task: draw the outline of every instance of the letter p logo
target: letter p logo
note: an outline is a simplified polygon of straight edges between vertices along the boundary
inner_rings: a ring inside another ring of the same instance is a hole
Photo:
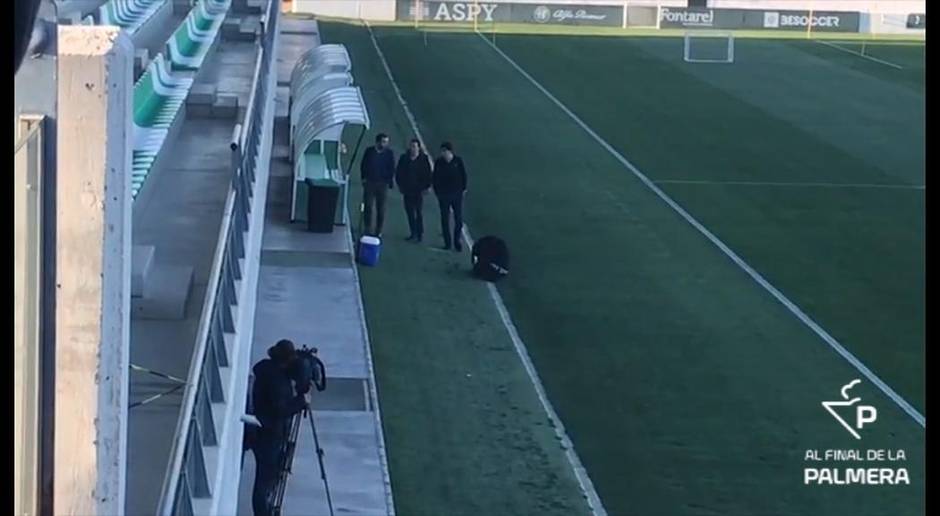
[[[877,411],[874,406],[860,405],[856,407],[857,416],[856,414],[856,428],[861,430],[865,424],[876,422],[877,416]]]
[[[877,411],[875,407],[867,405],[860,405],[861,398],[857,397],[851,399],[847,392],[862,381],[856,379],[848,384],[844,385],[840,392],[844,401],[823,401],[822,405],[851,435],[857,439],[862,439],[857,430],[861,430],[865,425],[875,422],[877,418]],[[854,406],[856,410],[855,424],[854,428],[847,419],[840,415],[837,409],[841,407],[843,410]]]

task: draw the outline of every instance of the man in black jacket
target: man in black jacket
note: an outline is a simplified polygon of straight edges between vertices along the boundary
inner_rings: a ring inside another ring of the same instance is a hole
[[[375,146],[367,148],[362,158],[360,167],[364,193],[364,205],[365,233],[380,237],[383,229],[387,194],[387,190],[392,189],[395,172],[395,164],[394,153],[389,147],[389,137],[383,133],[376,135]],[[372,211],[374,205],[376,212],[375,232],[372,232]]]
[[[467,188],[467,174],[462,159],[454,154],[452,143],[444,142],[441,146],[441,156],[435,161],[432,179],[433,188],[439,202],[441,217],[441,228],[444,241],[443,249],[450,250],[452,242],[454,250],[458,252],[462,251],[461,234],[463,225],[462,218],[463,199]],[[453,234],[450,229],[450,215],[453,211],[454,225]]]
[[[252,403],[254,414],[261,424],[254,437],[252,447],[256,463],[256,469],[252,499],[254,516],[269,516],[271,512],[271,499],[277,484],[291,418],[309,405],[309,401],[304,395],[296,394],[288,371],[297,356],[293,343],[288,340],[282,340],[268,350],[269,358],[261,360],[253,367],[254,381],[252,387]]]
[[[399,159],[396,171],[396,181],[402,194],[410,231],[410,236],[405,240],[410,241],[421,242],[423,237],[423,196],[431,184],[432,171],[430,159],[423,151],[419,140],[413,138],[409,144],[409,149]]]

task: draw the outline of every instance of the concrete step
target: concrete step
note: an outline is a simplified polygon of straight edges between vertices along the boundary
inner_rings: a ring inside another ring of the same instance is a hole
[[[265,0],[240,0],[234,4],[237,12],[242,12],[256,14],[261,14],[263,11],[266,4]]]
[[[325,391],[314,391],[311,400],[311,405],[315,411],[363,411],[370,410],[368,399],[368,387],[365,379],[357,378],[336,378],[328,376],[331,372],[327,371],[327,382]]]
[[[184,266],[155,264],[147,278],[146,296],[140,297],[132,297],[132,316],[136,319],[161,320],[183,320],[185,316],[193,280],[193,266]]]
[[[294,19],[288,18],[283,18],[280,23],[281,28],[280,30],[281,34],[302,35],[314,36],[318,34],[318,26],[315,20]]]
[[[186,101],[187,115],[192,118],[207,118],[212,116],[212,107],[217,99],[217,87],[215,84],[203,83],[196,83],[191,89]]]
[[[197,83],[192,86],[187,99],[187,104],[188,106],[200,104],[211,105],[214,103],[217,97],[217,85],[210,83]]]
[[[241,20],[240,18],[228,17],[223,23],[221,30],[221,36],[224,41],[234,41],[238,39]]]
[[[255,41],[261,30],[261,25],[259,17],[255,15],[249,15],[240,17],[229,17],[223,22],[222,33],[223,39],[227,41],[246,41],[250,42]]]
[[[224,119],[229,118],[237,118],[239,107],[238,96],[234,94],[220,94],[212,106],[212,116],[215,118],[220,118]]]
[[[254,41],[261,31],[261,26],[260,19],[256,16],[249,16],[244,18],[243,18],[239,25],[239,32],[240,40],[249,41]]]
[[[148,279],[153,267],[155,251],[155,247],[146,245],[133,245],[132,250],[131,287],[132,297],[144,297],[146,293],[146,286]]]

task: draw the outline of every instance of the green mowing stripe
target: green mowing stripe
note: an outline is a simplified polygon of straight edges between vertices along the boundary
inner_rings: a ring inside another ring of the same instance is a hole
[[[502,299],[494,285],[490,282],[487,286],[491,298],[496,306],[503,324],[510,336],[516,351],[537,393],[540,402],[556,430],[556,435],[566,450],[566,456],[578,480],[581,491],[588,501],[592,514],[599,516],[606,516],[607,513],[602,504],[589,477],[576,453],[566,432],[554,409],[548,400],[541,382],[524,345],[510,317]],[[410,126],[421,143],[422,148],[427,146],[415,119],[404,99],[372,30],[367,21],[367,27],[370,37],[388,78],[392,85],[397,98],[409,121]],[[462,229],[462,237],[468,249],[473,249],[474,242],[466,225]]]
[[[857,70],[872,77],[887,81],[895,82],[913,90],[923,96],[925,89],[925,81],[926,67],[924,46],[914,46],[890,44],[877,41],[873,42],[841,41],[824,42],[820,41],[813,45],[802,45],[795,47],[806,53],[817,56],[851,69]],[[879,59],[901,67],[900,69],[879,63]],[[863,52],[874,60],[859,56]]]
[[[380,399],[396,513],[405,516],[545,515],[550,516],[587,515],[588,511],[559,443],[494,308],[485,286],[467,276],[467,255],[436,251],[429,246],[437,244],[433,196],[425,201],[426,245],[413,245],[400,241],[407,233],[400,196],[390,192],[381,262],[377,268],[363,268],[359,271]],[[357,64],[356,78],[369,107],[374,132],[388,132],[398,151],[414,135],[385,75],[365,30],[323,23],[320,28],[324,43],[345,43]],[[362,192],[358,184],[352,186],[353,200]]]
[[[712,182],[810,182],[894,184],[902,188],[924,184],[923,96],[889,82],[829,63],[800,51],[807,43],[752,42],[744,56],[753,59],[725,69],[685,66],[665,41],[619,42],[595,39],[578,42],[537,38],[504,38],[501,45],[586,122],[653,179],[675,179]],[[924,407],[924,222],[923,197],[916,191],[901,197],[885,190],[881,196],[846,189],[825,191],[739,188],[688,188],[667,184],[663,189],[816,320],[916,408]],[[590,97],[580,95],[586,82],[593,84]]]
[[[859,51],[855,51],[842,47],[837,44],[824,41],[818,41],[819,44],[822,44],[840,51],[855,55],[863,59],[867,59],[874,62],[900,70],[902,70],[904,66],[891,62],[880,59],[864,54]]]
[[[579,125],[587,132],[603,147],[613,155],[651,190],[717,247],[756,282],[781,303],[848,362],[873,383],[918,423],[925,427],[925,418],[912,406],[885,383],[832,336],[741,258],[722,241],[706,228],[655,184],[645,175],[595,132],[507,55],[484,38],[487,43]]]
[[[879,420],[860,445],[820,406],[822,401],[839,398],[838,389],[859,374],[771,297],[606,152],[598,152],[596,142],[473,35],[436,35],[425,48],[422,35],[403,29],[376,29],[376,35],[421,129],[430,142],[452,139],[470,168],[467,216],[476,233],[504,235],[513,250],[513,273],[498,287],[547,390],[610,514],[918,514],[923,512],[923,431],[867,382],[858,396],[879,408]],[[894,488],[821,488],[802,485],[805,450],[854,447],[906,448],[913,485]],[[634,117],[658,135],[660,151],[672,138],[651,113],[623,111],[570,60],[560,63],[612,122]],[[434,262],[415,254],[400,258],[398,247],[386,256],[434,271]],[[560,57],[543,46],[532,51],[549,61]],[[414,310],[439,310],[433,299],[415,306]],[[348,27],[343,42],[357,41],[356,32]],[[434,80],[428,81],[427,63],[435,63]],[[369,87],[370,81],[359,70],[356,81]],[[621,86],[632,85],[629,77],[618,77]],[[651,110],[669,107],[650,101]]]

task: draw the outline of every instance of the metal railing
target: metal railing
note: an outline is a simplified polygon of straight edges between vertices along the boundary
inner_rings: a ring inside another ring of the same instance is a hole
[[[248,248],[250,235],[260,229],[250,227],[256,174],[262,152],[265,111],[267,107],[275,61],[274,52],[280,1],[270,0],[262,24],[261,43],[244,124],[237,126],[231,142],[233,181],[227,198],[218,242],[211,269],[191,365],[158,510],[159,515],[192,515],[213,498],[213,481],[221,471],[210,471],[206,451],[218,446],[225,421],[219,421],[213,406],[235,403],[240,407],[245,400],[234,398],[231,388],[223,380],[223,369],[231,367],[230,359],[239,340],[236,336],[238,305],[253,293],[244,291],[245,261],[246,253],[256,251]]]

